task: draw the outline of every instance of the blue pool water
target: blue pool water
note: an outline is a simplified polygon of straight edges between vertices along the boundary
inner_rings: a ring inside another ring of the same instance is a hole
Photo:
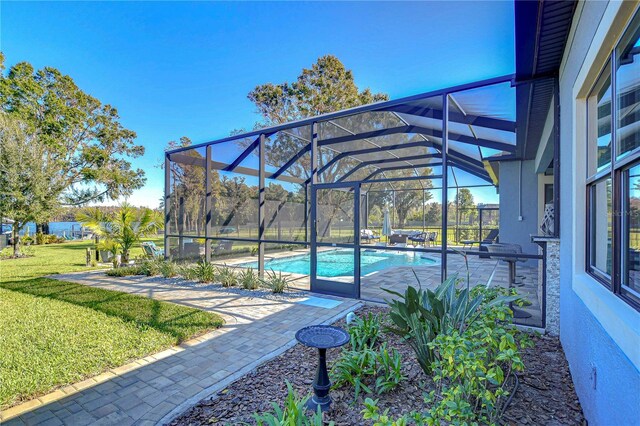
[[[422,253],[402,252],[394,252],[375,250],[361,252],[361,275],[365,275],[392,267],[399,266],[428,266],[437,265],[437,261]],[[318,276],[328,277],[353,276],[353,264],[354,256],[352,250],[345,249],[320,252],[317,256],[317,272]],[[268,260],[265,265],[265,269],[306,275],[310,274],[310,254]],[[258,268],[258,261],[243,263],[237,266]]]

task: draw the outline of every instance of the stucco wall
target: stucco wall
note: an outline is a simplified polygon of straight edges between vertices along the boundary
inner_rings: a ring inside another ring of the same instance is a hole
[[[586,2],[579,5],[576,17],[577,25],[568,45],[560,78],[561,132],[561,181],[560,290],[560,325],[561,339],[580,401],[589,423],[593,425],[631,425],[640,424],[640,372],[620,345],[624,340],[617,336],[617,343],[611,335],[611,321],[603,321],[604,316],[596,316],[593,305],[586,306],[585,299],[578,294],[581,285],[585,285],[584,278],[576,277],[584,269],[584,234],[584,204],[576,202],[583,196],[575,191],[584,191],[581,166],[576,162],[584,160],[576,153],[576,145],[585,143],[577,137],[574,141],[574,124],[576,104],[574,86],[591,45],[602,44],[602,40],[594,39],[597,28],[606,12],[607,2]],[[628,308],[624,306],[615,305],[609,316],[621,315]],[[632,333],[622,338],[632,345],[635,338]],[[630,317],[633,322],[633,312]]]
[[[535,160],[521,161],[501,162],[499,171],[500,220],[500,228],[499,237],[501,243],[514,243],[522,246],[523,252],[531,254],[538,254],[538,246],[531,242],[530,235],[538,235],[538,176],[535,172]],[[520,184],[519,173],[519,168],[522,164],[522,178]],[[521,214],[522,221],[518,220]]]

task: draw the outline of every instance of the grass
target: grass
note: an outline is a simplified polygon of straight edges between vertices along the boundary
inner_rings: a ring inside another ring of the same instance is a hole
[[[72,383],[124,364],[130,361],[159,351],[222,325],[222,320],[218,315],[179,305],[138,296],[45,278],[44,275],[89,270],[84,264],[85,249],[91,246],[91,242],[69,242],[56,245],[34,246],[35,257],[0,261],[0,389],[0,409],[48,392],[59,386]]]

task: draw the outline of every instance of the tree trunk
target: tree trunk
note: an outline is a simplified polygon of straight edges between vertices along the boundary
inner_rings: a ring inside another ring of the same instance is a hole
[[[17,257],[21,255],[20,250],[20,242],[19,231],[20,227],[18,226],[18,222],[15,222],[12,227],[13,243],[13,253],[14,257]]]

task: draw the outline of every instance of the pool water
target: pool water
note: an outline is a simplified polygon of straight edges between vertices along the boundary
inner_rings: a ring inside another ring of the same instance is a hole
[[[422,253],[406,252],[394,252],[375,250],[366,250],[361,252],[361,275],[366,275],[389,268],[397,266],[432,266],[439,263],[435,260]],[[344,249],[320,252],[317,256],[317,275],[325,277],[353,276],[354,260],[353,250]],[[284,272],[310,275],[310,254],[267,260],[264,269]],[[258,261],[245,263],[237,265],[244,267],[258,268]]]

